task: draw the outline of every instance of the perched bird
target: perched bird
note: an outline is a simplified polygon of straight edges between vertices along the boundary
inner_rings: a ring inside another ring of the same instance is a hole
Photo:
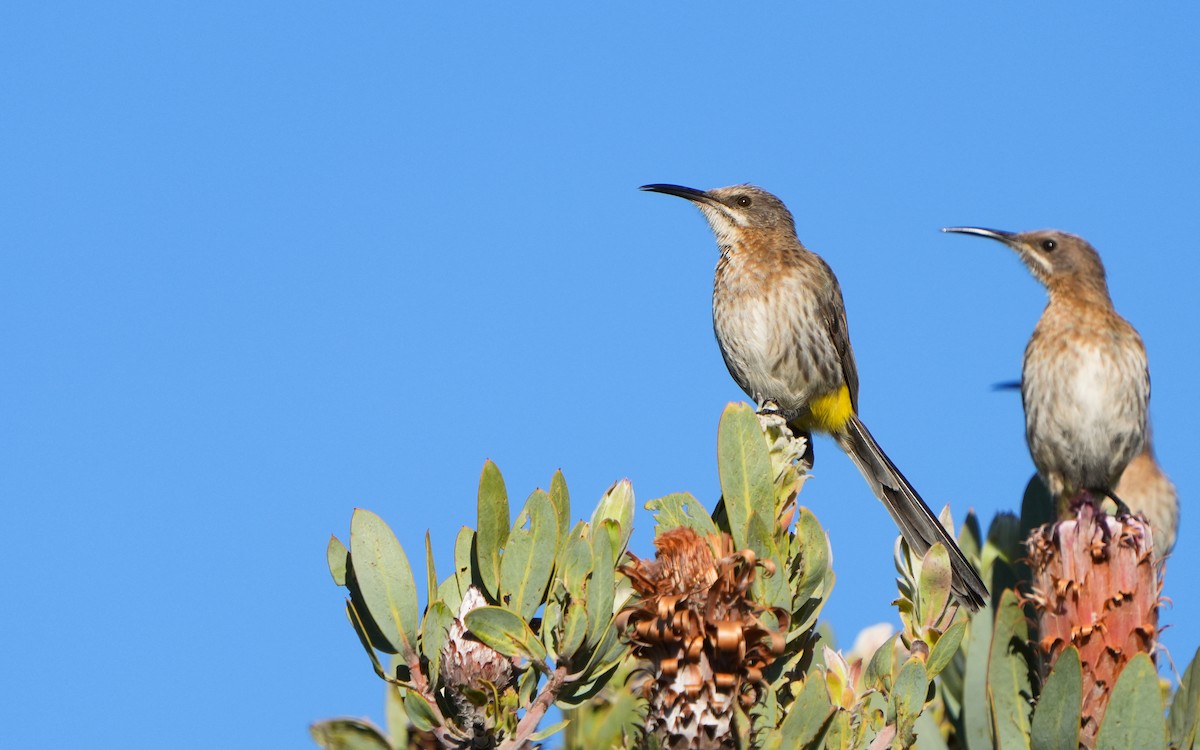
[[[1180,509],[1176,488],[1160,467],[1154,453],[1149,427],[1143,450],[1131,460],[1118,481],[1114,493],[1133,513],[1141,515],[1150,522],[1153,534],[1156,556],[1162,558],[1170,553],[1177,537]],[[1040,476],[1035,473],[1029,482],[1025,491],[1026,502],[1036,503],[1039,519],[1044,508],[1045,520],[1052,521],[1056,511],[1055,504]],[[1020,390],[1020,380],[995,384],[997,390]]]
[[[1014,250],[1032,273],[1048,290],[1049,301],[1025,350],[1021,383],[1028,446],[1037,471],[1056,502],[1058,518],[1065,517],[1071,504],[1091,495],[1114,497],[1120,503],[1116,485],[1127,465],[1142,451],[1146,441],[1150,384],[1145,347],[1137,331],[1115,311],[1108,290],[1104,268],[1096,250],[1081,237],[1054,230],[1015,233],[974,227],[950,227],[942,231],[975,235],[1000,241]]]
[[[1174,485],[1161,469],[1155,458],[1151,442],[1148,437],[1144,450],[1133,458],[1122,474],[1114,493],[1135,512],[1145,517],[1150,523],[1153,536],[1156,555],[1161,558],[1170,553],[1177,537],[1180,510],[1178,496]]]
[[[759,188],[745,184],[705,191],[669,184],[651,184],[641,189],[686,198],[700,209],[715,234],[720,254],[715,274],[713,301],[714,330],[724,360],[735,381],[761,408],[773,402],[794,431],[807,437],[814,431],[829,434],[852,459],[877,497],[884,503],[911,548],[921,556],[938,541],[950,552],[953,574],[952,589],[957,598],[973,610],[982,605],[989,594],[982,580],[950,535],[873,438],[858,416],[858,375],[848,334],[845,309],[839,284],[828,264],[798,241],[791,213],[777,197]]]

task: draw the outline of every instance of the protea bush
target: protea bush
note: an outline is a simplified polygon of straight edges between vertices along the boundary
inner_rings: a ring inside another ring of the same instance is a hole
[[[475,528],[464,528],[455,542],[454,571],[439,577],[427,537],[424,604],[402,545],[380,517],[361,509],[352,516],[349,547],[331,539],[328,555],[335,582],[348,590],[347,613],[372,665],[387,687],[387,729],[361,719],[335,719],[312,725],[313,737],[324,748],[646,748],[925,748],[1192,748],[1200,725],[1200,668],[1188,667],[1167,706],[1154,663],[1162,571],[1144,523],[1095,512],[1054,526],[1028,497],[1021,516],[1001,513],[984,533],[977,519],[968,515],[958,538],[992,589],[992,604],[971,615],[951,598],[949,556],[939,544],[919,557],[897,542],[897,622],[869,630],[845,653],[818,618],[834,587],[828,540],[815,515],[801,504],[804,446],[778,418],[757,416],[748,405],[730,405],[721,418],[717,444],[722,497],[706,504],[683,492],[648,501],[656,535],[652,555],[626,551],[634,519],[634,494],[628,482],[614,483],[585,521],[574,521],[565,481],[556,473],[547,491],[535,490],[513,520],[500,470],[486,463],[480,481]]]

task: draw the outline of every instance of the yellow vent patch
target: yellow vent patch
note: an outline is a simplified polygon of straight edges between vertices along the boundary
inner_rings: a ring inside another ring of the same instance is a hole
[[[799,420],[803,426],[810,430],[831,433],[838,433],[844,431],[845,426],[854,413],[848,388],[844,383],[838,390],[825,395],[814,398],[810,403],[808,416]]]

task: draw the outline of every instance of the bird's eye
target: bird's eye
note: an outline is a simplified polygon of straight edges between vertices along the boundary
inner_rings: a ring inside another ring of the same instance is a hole
[[[736,204],[741,207],[746,207],[751,206],[752,200],[749,196],[743,195],[739,195],[735,200]]]
[[[1040,246],[1043,251],[1050,252],[1056,249],[1057,245],[1056,241],[1052,239],[1045,239],[1041,241]]]

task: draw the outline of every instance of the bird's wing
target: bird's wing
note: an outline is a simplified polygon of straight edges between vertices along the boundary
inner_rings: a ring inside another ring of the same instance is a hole
[[[843,377],[849,391],[852,408],[858,414],[858,395],[859,383],[856,364],[849,337],[845,306],[840,286],[830,267],[821,259],[829,278],[830,286],[829,302],[824,311],[824,321],[830,340],[833,344],[838,356]]]

